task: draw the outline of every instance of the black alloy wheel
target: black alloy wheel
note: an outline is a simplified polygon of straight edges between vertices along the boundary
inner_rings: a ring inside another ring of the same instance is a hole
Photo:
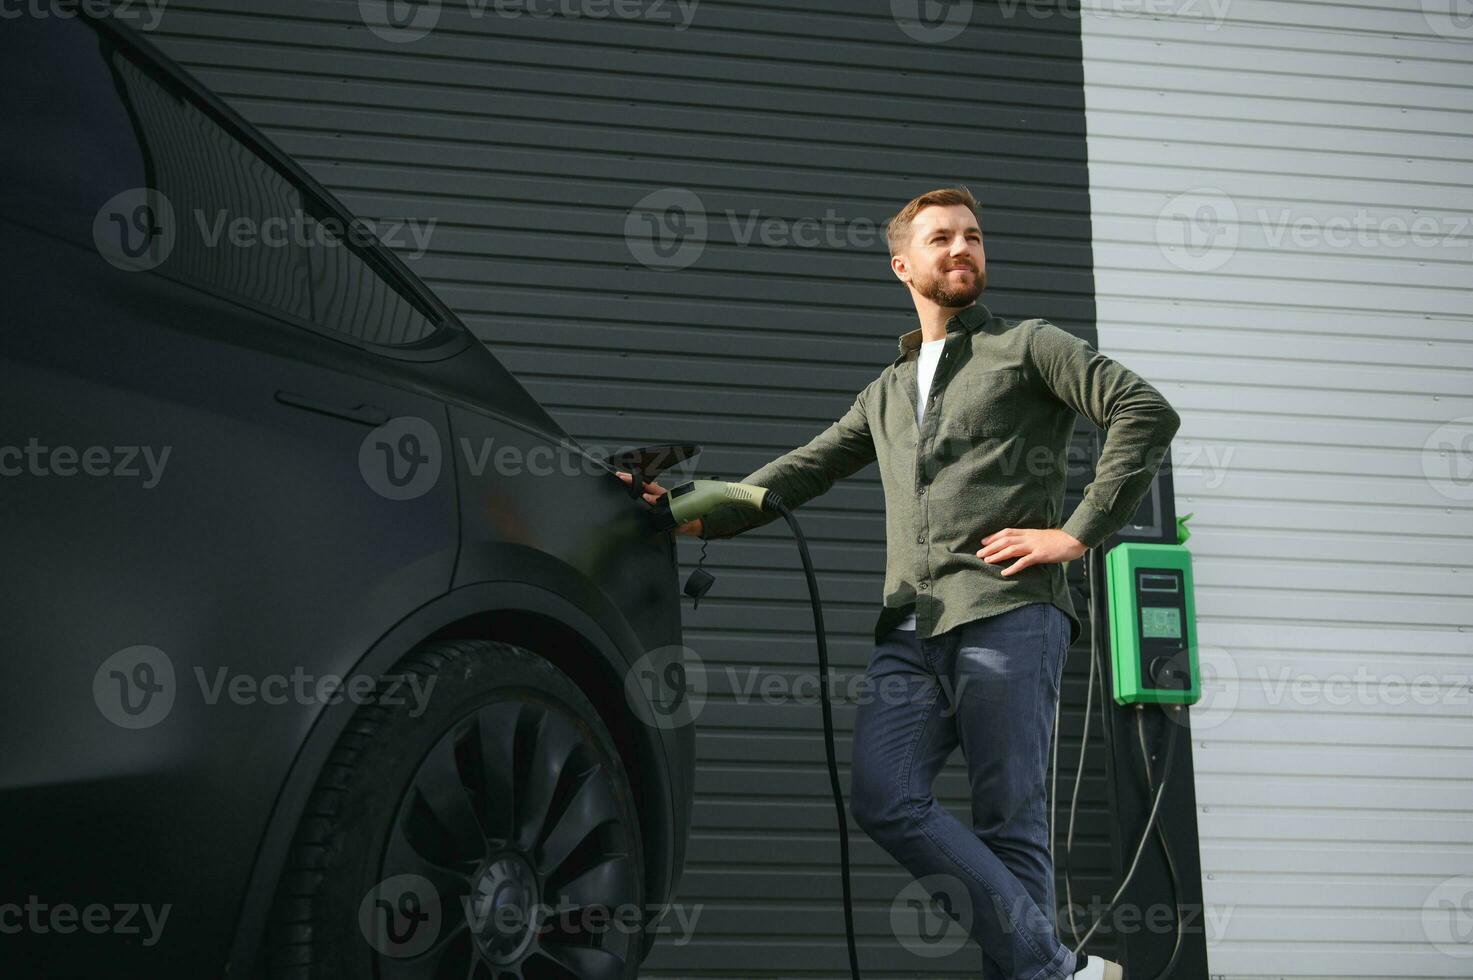
[[[644,921],[642,842],[628,777],[606,727],[589,701],[565,674],[529,651],[503,643],[465,640],[430,644],[412,653],[379,684],[378,695],[396,687],[400,705],[384,695],[360,706],[319,779],[278,892],[268,965],[278,977],[354,976],[401,980],[631,980],[637,976]]]

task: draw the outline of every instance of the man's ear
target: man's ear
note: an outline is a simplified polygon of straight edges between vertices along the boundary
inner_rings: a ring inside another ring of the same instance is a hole
[[[908,285],[910,280],[910,272],[907,261],[903,255],[892,255],[890,261],[890,267],[899,280]]]

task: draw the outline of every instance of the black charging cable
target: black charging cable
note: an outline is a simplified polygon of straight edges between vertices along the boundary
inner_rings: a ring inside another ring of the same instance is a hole
[[[1184,924],[1180,915],[1180,897],[1177,873],[1163,825],[1158,819],[1154,825],[1166,864],[1171,887],[1173,916],[1175,920],[1175,941],[1171,956],[1166,964],[1153,980],[1163,980],[1170,975],[1180,956],[1184,940]],[[1144,724],[1145,711],[1141,710],[1136,713],[1138,743],[1141,750],[1148,794],[1153,790],[1153,779],[1149,753],[1146,746]],[[1158,796],[1164,789],[1170,768],[1172,752],[1179,737],[1177,719],[1166,717],[1166,723],[1170,725],[1167,755],[1163,766],[1161,788],[1156,791]],[[1176,712],[1184,710],[1182,706],[1174,705],[1165,710]]]
[[[817,644],[820,679],[819,684],[827,761],[832,794],[836,810],[840,853],[843,906],[850,970],[853,980],[860,980],[860,976],[852,906],[852,892],[847,817],[838,769],[834,737],[834,725],[829,690],[829,669],[825,630],[817,580],[806,540],[793,513],[774,492],[768,490],[762,507],[780,513],[791,528],[798,545],[810,594]]]

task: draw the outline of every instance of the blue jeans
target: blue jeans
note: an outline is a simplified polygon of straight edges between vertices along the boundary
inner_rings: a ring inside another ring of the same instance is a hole
[[[1047,759],[1070,630],[1067,615],[1050,603],[1037,602],[968,622],[938,636],[919,640],[914,630],[894,630],[874,649],[855,723],[850,809],[857,824],[916,878],[981,947],[984,980],[1057,980],[1073,973],[1076,957],[1057,937],[1053,863],[1048,848]],[[931,784],[957,745],[963,749],[969,775],[972,823],[969,829],[932,796]]]

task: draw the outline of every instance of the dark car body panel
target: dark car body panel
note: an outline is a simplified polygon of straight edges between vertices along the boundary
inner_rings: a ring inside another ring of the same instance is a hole
[[[158,271],[123,272],[90,247],[88,221],[109,196],[68,184],[78,164],[34,131],[0,152],[0,268],[6,269],[6,325],[0,329],[0,445],[106,449],[115,468],[128,446],[141,476],[61,474],[55,453],[45,456],[53,472],[4,476],[5,576],[0,612],[8,626],[0,723],[0,831],[7,843],[0,902],[170,906],[159,942],[123,932],[5,936],[7,974],[44,963],[51,976],[104,968],[112,975],[244,976],[249,971],[290,838],[323,760],[356,708],[349,700],[268,703],[263,678],[376,676],[428,636],[512,616],[557,623],[615,678],[651,651],[667,656],[681,641],[674,544],[606,466],[586,455],[488,350],[388,250],[373,244],[370,265],[443,325],[429,344],[394,350],[306,326],[263,305]],[[118,44],[281,170],[316,206],[346,214],[325,190],[157,52],[114,25],[77,19],[6,23],[44,51],[56,76],[34,80],[57,100],[55,135],[67,136],[68,78],[86,70],[76,31],[89,31],[88,52]],[[625,747],[638,771],[650,903],[669,901],[683,864],[693,785],[693,732],[633,724]],[[161,722],[134,731],[119,727],[101,711],[93,685],[110,654],[139,644],[162,651],[175,673],[174,704]],[[439,441],[441,474],[422,494],[391,500],[366,471],[365,444],[382,418],[413,418]],[[550,475],[472,466],[461,440],[549,452],[569,462]],[[116,163],[121,191],[134,176],[117,137],[69,147],[104,175]],[[165,461],[150,486],[143,446]],[[255,688],[241,700],[226,685],[241,675]],[[36,179],[55,180],[52,200],[37,200]],[[82,115],[73,138],[99,124]]]

